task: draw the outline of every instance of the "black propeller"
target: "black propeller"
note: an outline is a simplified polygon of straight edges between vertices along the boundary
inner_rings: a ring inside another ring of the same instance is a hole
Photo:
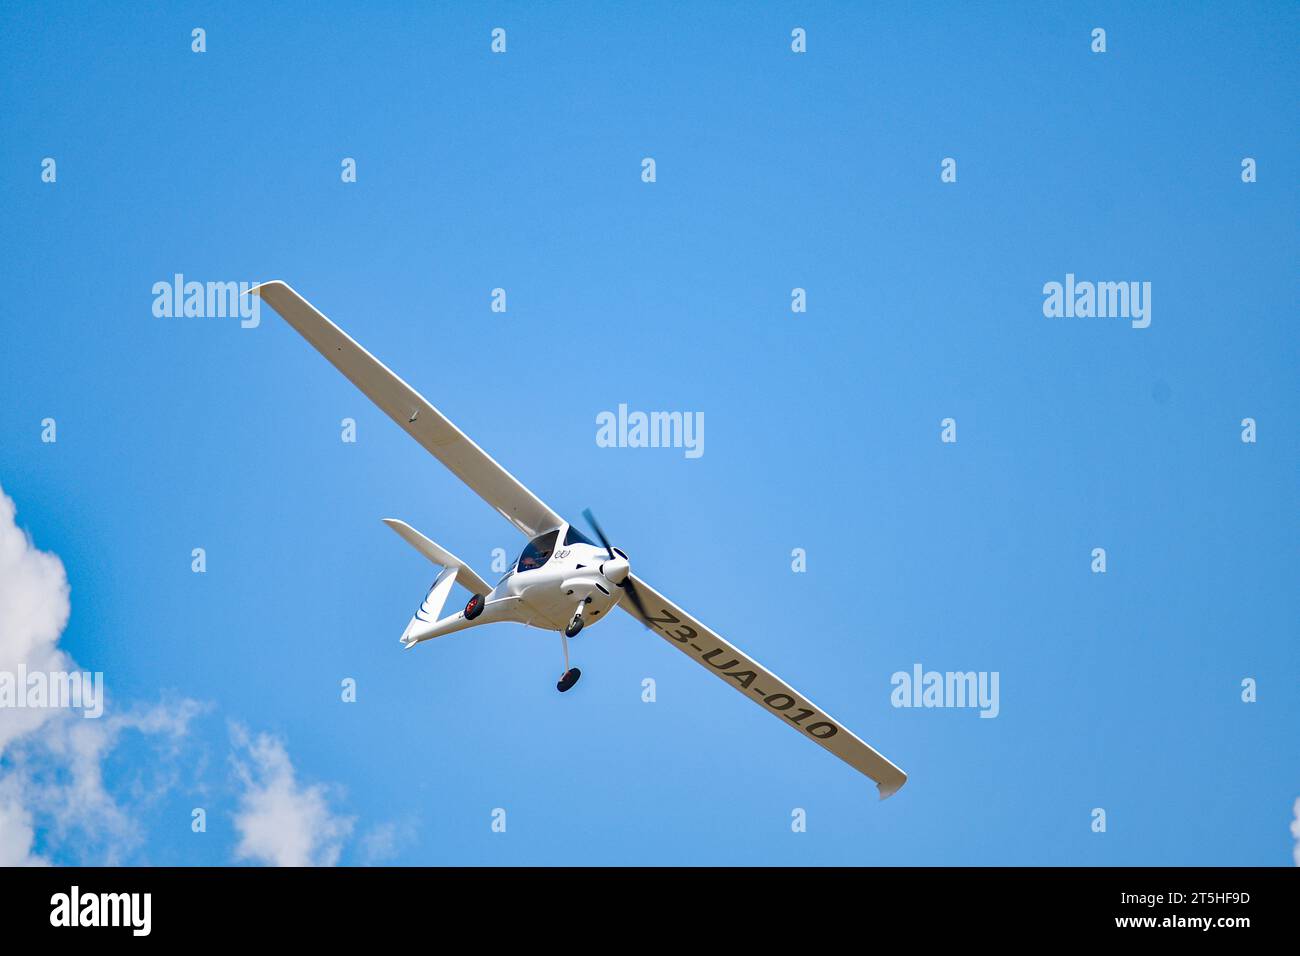
[[[630,573],[619,586],[625,590],[632,603],[643,619],[649,616],[635,585],[634,579]],[[592,513],[589,509],[584,509],[583,516],[593,530],[601,545],[606,548],[609,557],[612,561],[616,556],[610,542]]]
[[[594,532],[601,544],[607,549],[608,555],[611,560],[616,557],[609,541],[590,509],[585,509],[582,513],[584,517]]]

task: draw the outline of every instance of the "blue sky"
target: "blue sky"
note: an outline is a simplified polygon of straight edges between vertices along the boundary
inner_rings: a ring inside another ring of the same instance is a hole
[[[430,864],[1290,864],[1300,782],[1297,533],[1295,6],[1281,3],[1028,5],[438,4],[137,5],[89,10],[7,2],[0,11],[0,241],[8,293],[0,306],[0,484],[36,547],[60,557],[72,592],[60,647],[84,668],[105,672],[110,713],[184,713],[175,735],[126,728],[102,754],[104,792],[126,821],[107,835],[101,817],[45,812],[25,790],[34,854],[55,862],[222,863],[284,860],[265,847],[244,853],[249,815],[281,785],[320,862]],[[402,651],[396,642],[435,571],[379,521],[400,516],[492,578],[492,549],[518,553],[521,538],[266,309],[256,329],[225,318],[155,318],[151,287],[179,273],[200,281],[286,280],[400,374],[562,515],[592,508],[640,575],[761,661],[909,772],[909,785],[882,805],[869,782],[773,720],[624,616],[584,632],[571,646],[584,681],[561,697],[558,637],[503,624]],[[891,674],[914,666],[1000,674],[1000,713],[891,707]],[[618,407],[704,413],[706,450],[597,448],[595,415]],[[1043,283],[1081,279],[1152,283],[1152,321],[1043,317]],[[38,737],[0,754],[0,775],[59,786],[61,770]],[[490,53],[492,27],[507,29],[507,53]],[[957,159],[957,183],[940,183],[942,158]],[[808,53],[790,51],[792,28],[806,28]],[[508,313],[489,310],[494,287],[507,289]],[[191,832],[192,808],[207,809],[207,833]],[[358,442],[340,441],[342,418],[357,420]],[[794,287],[807,289],[807,313],[790,312]],[[1107,30],[1107,52],[1090,52],[1092,28]],[[807,833],[791,832],[791,809],[807,810]],[[1242,158],[1257,160],[1258,182],[1242,183]],[[807,573],[791,572],[791,549],[806,549]],[[339,181],[344,157],[357,160],[357,182]],[[1089,570],[1095,547],[1107,549],[1106,574]],[[41,182],[42,158],[57,160],[57,182]],[[192,28],[205,28],[207,52],[191,53]],[[207,573],[191,573],[194,547],[206,549]]]

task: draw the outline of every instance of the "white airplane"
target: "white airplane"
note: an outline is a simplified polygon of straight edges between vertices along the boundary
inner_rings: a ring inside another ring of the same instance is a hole
[[[419,394],[281,280],[251,288],[394,421],[530,540],[514,566],[493,588],[461,560],[398,519],[385,519],[385,523],[441,570],[399,640],[407,650],[431,639],[483,624],[508,621],[561,632],[566,668],[556,687],[562,693],[572,688],[580,676],[579,668],[569,666],[568,640],[618,606],[763,708],[876,782],[882,800],[896,792],[907,781],[907,774],[796,691],[630,572],[628,555],[612,546],[589,512],[584,512],[600,543],[595,543],[549,508]],[[473,594],[462,611],[439,617],[456,581]]]

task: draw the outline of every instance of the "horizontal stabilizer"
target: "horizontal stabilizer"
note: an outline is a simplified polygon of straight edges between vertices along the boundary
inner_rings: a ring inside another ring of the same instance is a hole
[[[464,562],[432,541],[408,524],[398,519],[386,518],[382,520],[387,525],[436,566],[459,569],[457,576],[459,582],[472,592],[486,597],[493,589]]]

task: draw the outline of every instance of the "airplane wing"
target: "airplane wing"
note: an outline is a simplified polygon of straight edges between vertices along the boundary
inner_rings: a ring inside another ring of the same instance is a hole
[[[263,283],[250,290],[271,305],[286,321],[393,420],[491,506],[530,538],[563,524],[560,517],[534,495],[417,392],[316,309],[287,284],[279,280]]]
[[[907,774],[774,675],[635,576],[628,577],[645,607],[644,616],[628,600],[621,600],[618,605],[738,691],[875,782],[882,800],[897,792],[907,780]]]

